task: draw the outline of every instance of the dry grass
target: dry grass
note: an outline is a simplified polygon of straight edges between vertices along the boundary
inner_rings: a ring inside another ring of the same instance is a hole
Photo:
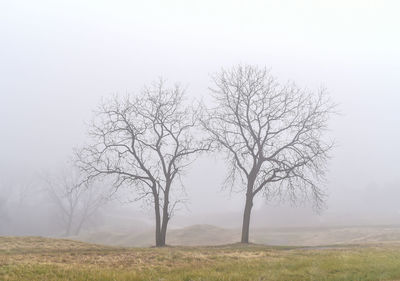
[[[400,244],[392,244],[311,248],[271,247],[256,245],[246,246],[239,244],[225,246],[203,247],[168,247],[159,249],[151,248],[125,248],[107,247],[68,240],[33,237],[0,237],[0,280],[66,280],[165,280],[319,280],[389,280],[400,279]]]

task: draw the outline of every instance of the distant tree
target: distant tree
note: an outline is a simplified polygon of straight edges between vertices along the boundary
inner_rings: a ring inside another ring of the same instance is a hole
[[[324,200],[324,192],[318,184],[324,175],[329,150],[333,144],[323,141],[323,133],[327,128],[328,119],[334,108],[324,90],[317,93],[309,93],[290,83],[281,86],[265,69],[245,65],[233,68],[227,71],[223,70],[214,77],[214,86],[212,90],[215,100],[215,107],[209,110],[207,117],[202,122],[205,129],[218,149],[224,150],[227,154],[230,164],[230,172],[227,178],[227,183],[233,184],[236,179],[240,179],[246,196],[243,218],[241,243],[248,243],[251,211],[254,197],[261,193],[268,197],[279,195],[292,200],[298,200],[302,194],[304,198],[312,198],[318,207]]]
[[[98,183],[94,184],[91,182],[84,182],[84,181],[78,171],[73,169],[69,171],[66,171],[60,175],[52,178],[48,177],[46,178],[47,184],[47,190],[51,200],[58,209],[62,224],[64,228],[64,236],[79,235],[82,228],[99,210],[100,207],[107,203],[110,197],[105,188]]]
[[[171,196],[171,190],[176,189],[177,181],[197,154],[208,149],[207,144],[197,140],[194,135],[199,119],[199,111],[184,102],[184,92],[179,86],[169,89],[164,87],[164,82],[160,80],[144,90],[139,96],[116,97],[103,103],[96,112],[95,118],[90,128],[89,133],[94,143],[85,147],[77,153],[78,164],[87,176],[88,180],[99,177],[113,177],[116,189],[123,185],[134,188],[138,200],[149,199],[155,211],[155,234],[156,246],[165,246],[166,240],[167,225],[180,198],[173,200]]]

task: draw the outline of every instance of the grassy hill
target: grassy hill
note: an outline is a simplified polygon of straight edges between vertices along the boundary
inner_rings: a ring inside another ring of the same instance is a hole
[[[239,231],[234,229],[226,229],[210,225],[194,225],[188,227],[177,229],[172,229],[168,231],[167,238],[168,245],[192,246],[217,245],[239,242],[240,235]],[[154,230],[150,230],[139,234],[108,232],[96,232],[88,233],[75,237],[70,237],[75,240],[114,246],[137,247],[148,247],[154,244]]]
[[[269,245],[314,246],[332,244],[376,243],[379,242],[395,242],[400,241],[400,226],[345,226],[343,227],[326,227],[322,228],[310,227],[275,228],[261,229],[256,228],[252,229],[250,237],[252,242],[259,244]],[[194,225],[192,226],[176,229],[168,230],[167,241],[168,245],[194,246],[215,245],[223,245],[240,241],[240,229],[227,229],[210,225]],[[147,247],[154,244],[154,234],[152,230],[138,234],[107,232],[96,232],[90,233],[72,238],[83,241],[107,245],[133,247]]]
[[[120,281],[153,280],[165,281],[180,280],[192,281],[209,280],[230,280],[234,281],[257,280],[392,280],[400,279],[400,244],[376,244],[344,246],[304,247],[271,247],[259,245],[246,245],[236,244],[221,246],[183,247],[147,248],[131,248],[109,247],[68,240],[33,237],[0,237],[0,280],[9,281],[52,281],[56,280],[69,281],[90,281],[111,280]]]

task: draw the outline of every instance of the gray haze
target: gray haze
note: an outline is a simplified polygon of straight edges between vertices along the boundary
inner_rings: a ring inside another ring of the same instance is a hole
[[[400,224],[400,177],[399,172],[400,144],[399,82],[400,68],[399,3],[395,1],[166,1],[43,1],[2,0],[0,4],[0,180],[3,194],[9,194],[8,206],[14,206],[8,216],[19,222],[10,229],[1,229],[2,234],[56,234],[60,232],[48,223],[56,220],[51,214],[54,207],[41,192],[43,188],[40,174],[57,172],[71,159],[73,147],[82,146],[86,140],[86,126],[101,98],[117,93],[122,94],[139,92],[144,85],[161,76],[171,83],[177,81],[186,87],[190,97],[208,100],[210,75],[224,67],[245,63],[267,66],[282,81],[291,80],[313,91],[322,86],[327,88],[341,113],[332,119],[329,136],[337,142],[329,167],[327,190],[329,195],[326,209],[319,215],[312,212],[311,206],[277,206],[276,202],[265,203],[261,197],[256,201],[252,223],[253,227],[280,226]],[[240,227],[243,204],[242,194],[220,189],[226,172],[223,160],[219,155],[200,157],[185,178],[188,204],[179,211],[171,222],[172,228],[194,224],[211,224],[229,227]],[[136,230],[151,222],[150,212],[137,203],[120,206],[117,201],[112,201],[92,226],[117,223],[112,214],[121,219],[119,226],[135,224]]]

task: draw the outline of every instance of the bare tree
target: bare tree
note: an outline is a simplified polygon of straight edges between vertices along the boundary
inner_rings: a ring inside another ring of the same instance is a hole
[[[98,182],[96,185],[91,182],[86,182],[82,184],[83,180],[79,172],[72,169],[71,171],[65,172],[59,176],[51,178],[49,177],[46,178],[47,184],[47,191],[53,203],[57,206],[65,232],[64,233],[65,236],[75,235],[79,235],[82,228],[98,211],[100,207],[104,205],[111,198],[105,190]]]
[[[281,85],[266,70],[251,66],[239,66],[228,71],[223,70],[214,77],[215,87],[211,89],[214,95],[216,104],[214,109],[210,109],[209,113],[202,123],[216,147],[225,151],[230,162],[230,171],[226,182],[233,185],[236,179],[240,179],[246,194],[246,198],[243,219],[241,243],[248,243],[251,211],[254,197],[261,193],[268,197],[279,195],[294,201],[301,199],[312,199],[319,207],[323,201],[325,195],[319,184],[324,177],[329,151],[333,144],[323,141],[323,133],[327,128],[328,119],[334,108],[323,89],[315,94],[305,92],[292,83]]]
[[[103,103],[97,111],[89,132],[94,144],[87,146],[77,153],[78,164],[87,175],[89,180],[96,177],[111,176],[117,189],[123,185],[134,188],[137,195],[137,200],[144,199],[150,200],[155,212],[155,234],[156,246],[165,246],[167,226],[179,198],[174,201],[171,197],[171,189],[176,188],[177,180],[197,154],[208,149],[208,145],[195,139],[194,135],[199,118],[199,111],[184,103],[184,92],[179,86],[169,89],[165,88],[162,79],[149,88],[145,88],[141,95],[135,97],[127,96],[123,98],[115,97],[111,100]]]

